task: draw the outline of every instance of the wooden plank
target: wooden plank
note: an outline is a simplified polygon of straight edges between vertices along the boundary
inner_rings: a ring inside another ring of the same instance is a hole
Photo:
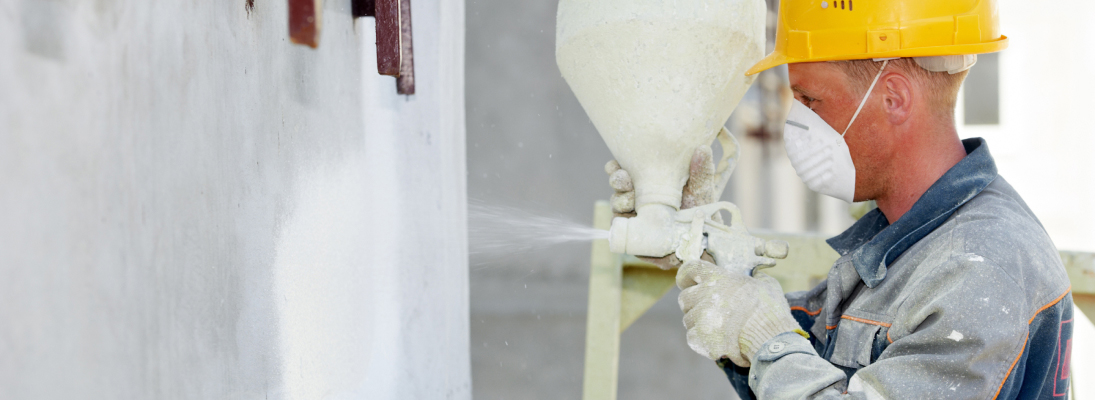
[[[1086,294],[1095,295],[1095,253],[1088,253],[1065,251],[1061,251],[1062,261],[1066,268],[1069,278],[1072,283],[1072,287],[1073,293]]]
[[[1078,252],[1062,251],[1061,256],[1071,283],[1074,303],[1090,320],[1095,321],[1095,253],[1084,253]]]
[[[839,256],[824,240],[828,237],[817,234],[787,234],[763,231],[758,230],[750,233],[756,236],[769,240],[775,239],[787,241],[789,245],[788,257],[783,260],[777,260],[776,267],[764,270],[765,273],[777,279],[781,284],[785,292],[808,290],[827,277],[828,271]]]
[[[1076,306],[1088,319],[1088,320],[1095,321],[1095,294],[1077,293],[1073,292],[1073,301]]]
[[[777,239],[786,241],[791,245],[788,259],[778,261],[777,266],[764,271],[782,282],[786,292],[808,289],[827,276],[829,270],[838,257],[837,253],[831,249],[825,241],[827,236],[809,233],[803,234],[792,234],[758,231],[753,235],[767,239]],[[1095,253],[1061,251],[1060,255],[1071,283],[1074,295],[1095,295]]]
[[[675,278],[677,270],[663,270],[659,268],[631,267],[625,265],[623,269],[620,320],[619,332],[623,332],[665,295],[675,284]]]
[[[586,334],[585,362],[583,384],[583,400],[616,400],[617,392],[619,352],[622,273],[622,257],[609,251],[607,239],[593,241],[592,248]],[[612,213],[608,202],[600,201],[595,204],[594,227],[601,229],[608,229],[611,223]]]

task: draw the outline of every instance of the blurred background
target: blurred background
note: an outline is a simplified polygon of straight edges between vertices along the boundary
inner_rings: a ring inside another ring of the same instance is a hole
[[[466,74],[468,194],[471,201],[510,206],[590,224],[594,202],[611,196],[603,166],[612,157],[554,63],[556,1],[518,2],[499,0],[467,0]],[[959,100],[957,121],[961,137],[986,137],[1001,174],[1022,194],[1061,250],[1095,251],[1095,163],[1088,154],[1095,146],[1095,138],[1085,116],[1083,95],[1095,87],[1090,70],[1095,43],[1080,31],[1095,8],[1088,2],[1070,0],[1060,7],[1030,7],[1028,2],[1000,0],[1004,33],[1011,38],[1010,48],[999,54],[982,55],[968,76]],[[477,253],[473,243],[470,269],[472,388],[477,399],[581,398],[590,243],[573,243],[501,255]],[[740,206],[750,229],[836,235],[852,223],[847,204],[806,190],[785,156],[781,133],[788,97],[785,66],[762,73],[726,125],[742,145],[741,159],[723,198]],[[688,348],[674,289],[621,336],[619,398],[736,398],[720,368]],[[1077,324],[1074,370],[1079,371],[1092,341],[1091,324]],[[778,0],[769,0],[769,50]],[[469,222],[473,229],[478,222],[473,214]]]

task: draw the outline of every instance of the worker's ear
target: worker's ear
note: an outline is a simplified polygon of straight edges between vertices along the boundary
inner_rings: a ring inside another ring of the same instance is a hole
[[[889,73],[881,78],[882,93],[883,99],[883,107],[887,114],[891,124],[896,126],[904,124],[910,117],[912,113],[912,94],[913,90],[912,83],[909,78],[900,73]]]

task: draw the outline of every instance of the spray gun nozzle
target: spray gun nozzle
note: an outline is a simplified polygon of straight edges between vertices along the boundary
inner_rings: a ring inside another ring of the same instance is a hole
[[[609,231],[609,250],[614,253],[621,254],[626,254],[628,228],[629,218],[621,217],[614,218]]]

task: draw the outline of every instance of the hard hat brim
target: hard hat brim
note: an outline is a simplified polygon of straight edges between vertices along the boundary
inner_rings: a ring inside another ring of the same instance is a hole
[[[1005,36],[1001,35],[1000,39],[994,41],[981,43],[913,48],[885,52],[815,57],[793,58],[788,56],[777,49],[760,61],[747,71],[745,75],[750,76],[780,65],[807,62],[838,61],[882,58],[921,57],[992,53],[1007,49],[1009,39]]]

